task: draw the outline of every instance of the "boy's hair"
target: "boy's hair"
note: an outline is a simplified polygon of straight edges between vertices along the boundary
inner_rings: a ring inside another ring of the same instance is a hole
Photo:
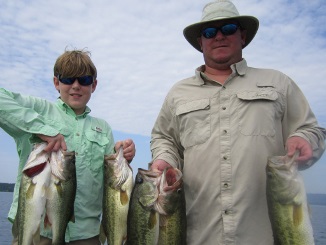
[[[93,76],[95,80],[97,76],[97,70],[90,57],[91,53],[89,51],[83,50],[76,50],[76,49],[71,51],[65,50],[65,52],[57,58],[57,59],[54,66],[54,76],[58,77],[59,74],[62,77],[79,77],[89,75]]]

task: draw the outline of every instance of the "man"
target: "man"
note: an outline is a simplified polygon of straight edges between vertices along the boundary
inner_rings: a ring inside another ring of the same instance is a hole
[[[31,143],[43,140],[49,144],[44,150],[48,152],[61,150],[75,151],[76,161],[75,159],[77,182],[77,187],[74,205],[74,213],[75,223],[69,222],[66,232],[66,244],[91,245],[100,244],[98,235],[100,231],[100,218],[102,210],[103,182],[103,170],[104,154],[110,155],[122,145],[124,150],[124,156],[130,163],[135,155],[135,146],[131,138],[115,143],[113,138],[112,129],[106,121],[89,115],[90,109],[87,105],[97,86],[97,70],[90,57],[90,52],[83,50],[66,51],[55,61],[53,82],[56,92],[59,92],[60,96],[55,103],[50,102],[43,99],[19,94],[0,88],[0,126],[15,139],[20,160],[17,180],[14,193],[14,199],[8,216],[9,220],[13,222],[17,213],[19,190],[21,180],[22,170],[31,150]],[[51,229],[45,229],[41,224],[41,245],[52,244],[51,238],[52,234]],[[19,238],[15,236],[12,244],[17,244]]]
[[[175,84],[168,94],[165,100],[152,131],[151,149],[153,157],[152,169],[161,171],[170,165],[182,169],[184,181],[188,230],[187,244],[210,244],[273,245],[272,231],[268,215],[265,186],[266,176],[265,169],[268,156],[287,154],[292,157],[296,149],[300,151],[300,155],[297,159],[302,169],[309,167],[320,158],[324,150],[325,130],[318,126],[316,119],[300,89],[290,78],[278,71],[248,67],[242,56],[242,51],[253,39],[258,29],[259,23],[254,16],[241,16],[234,5],[229,0],[220,0],[208,4],[204,7],[201,21],[185,28],[184,33],[185,38],[194,48],[203,53],[205,64],[196,70],[195,76],[183,80]]]

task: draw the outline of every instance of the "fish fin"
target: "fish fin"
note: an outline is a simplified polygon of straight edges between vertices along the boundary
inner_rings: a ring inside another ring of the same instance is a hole
[[[40,244],[40,226],[39,226],[36,232],[35,233],[34,235],[33,233],[33,245],[37,245]]]
[[[129,198],[127,192],[125,191],[120,190],[120,201],[122,206],[123,204],[123,206],[128,204],[129,202]]]
[[[294,205],[293,208],[293,223],[295,227],[299,226],[302,223],[303,219],[303,206],[301,205]]]
[[[41,196],[47,198],[49,190],[48,192],[48,190],[47,186],[43,185],[42,184],[41,192]]]
[[[166,227],[167,223],[168,220],[166,215],[160,215],[159,218],[159,223],[160,227]]]
[[[31,182],[26,193],[26,199],[32,199],[34,194],[35,187],[36,185],[32,182]]]
[[[127,245],[127,236],[124,236],[122,241],[122,245]]]
[[[44,226],[45,230],[46,228],[50,228],[52,225],[48,217],[48,215],[45,215],[44,220]]]
[[[156,225],[158,221],[157,218],[157,214],[155,210],[151,210],[150,215],[148,222],[148,225],[149,229],[153,229]]]
[[[102,224],[101,223],[100,228],[99,239],[102,245],[103,244],[106,242],[107,238]]]
[[[58,193],[59,197],[62,197],[63,196],[63,192],[60,180],[59,182],[55,183],[55,186]]]

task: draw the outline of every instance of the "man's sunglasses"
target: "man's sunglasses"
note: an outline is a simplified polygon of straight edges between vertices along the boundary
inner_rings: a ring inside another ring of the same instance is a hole
[[[209,39],[214,38],[217,34],[219,30],[220,30],[223,35],[227,36],[231,35],[235,33],[239,27],[237,24],[226,24],[220,27],[210,27],[206,28],[201,32],[202,36],[203,36],[207,39]]]
[[[68,85],[72,85],[75,81],[77,78],[78,83],[83,86],[87,86],[92,84],[94,80],[93,77],[94,76],[90,76],[74,77],[64,78],[59,75],[58,76],[59,81],[63,83],[64,84]]]

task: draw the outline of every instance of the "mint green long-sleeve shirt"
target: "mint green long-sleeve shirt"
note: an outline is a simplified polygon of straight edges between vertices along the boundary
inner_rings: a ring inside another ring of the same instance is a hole
[[[60,99],[53,103],[36,97],[26,96],[0,88],[0,127],[15,139],[16,144],[19,157],[19,167],[12,205],[8,215],[9,220],[13,221],[17,212],[19,189],[21,177],[21,172],[31,151],[31,145],[36,134],[41,134],[50,136],[54,136],[60,133],[65,137],[68,151],[75,151],[76,155],[76,162],[77,188],[74,210],[75,219],[75,223],[69,222],[66,233],[66,241],[78,240],[93,237],[99,234],[100,217],[102,210],[103,180],[103,165],[104,155],[113,153],[114,141],[111,128],[104,120],[89,116],[90,110],[88,106],[82,115],[76,115],[72,109]],[[51,237],[50,232],[41,230],[41,235]]]

